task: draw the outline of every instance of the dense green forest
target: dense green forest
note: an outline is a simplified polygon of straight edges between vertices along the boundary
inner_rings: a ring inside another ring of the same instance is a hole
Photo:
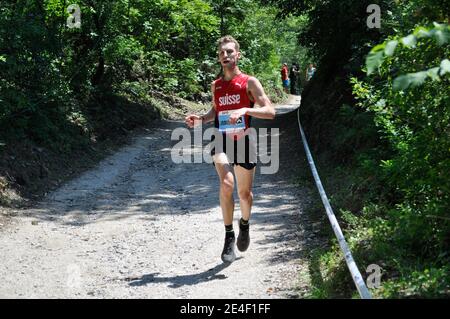
[[[347,0],[243,0],[239,1],[221,0],[153,0],[77,0],[25,0],[21,1],[2,1],[0,5],[0,152],[6,153],[23,141],[59,153],[70,153],[144,125],[152,119],[164,116],[157,97],[161,93],[193,101],[206,101],[210,98],[209,85],[220,71],[216,56],[216,41],[221,35],[230,34],[240,41],[243,57],[239,65],[243,71],[258,76],[274,103],[285,98],[281,90],[280,69],[283,62],[300,64],[303,71],[310,62],[317,64],[318,70],[312,81],[302,87],[301,115],[310,143],[320,160],[334,169],[327,171],[329,191],[357,263],[362,265],[379,264],[382,268],[381,288],[371,290],[376,297],[450,297],[450,87],[449,0],[385,0],[376,2],[381,8],[381,28],[369,28],[367,7],[375,1]],[[312,287],[311,298],[355,297],[355,290],[338,246],[330,234],[330,249],[319,249],[311,254],[312,262],[320,263],[323,279]],[[79,25],[75,25],[74,12],[66,9],[76,3],[80,10]],[[14,179],[1,176],[0,187]]]
[[[196,100],[209,91],[210,83],[220,71],[216,56],[216,41],[220,35],[231,33],[242,42],[244,57],[240,66],[246,72],[258,75],[268,88],[273,97],[277,96],[278,69],[281,59],[301,58],[306,53],[292,41],[300,27],[301,18],[291,17],[286,23],[272,24],[276,14],[275,8],[258,6],[254,1],[240,1],[238,5],[231,1],[119,1],[78,1],[80,12],[80,27],[68,27],[69,14],[67,10],[69,1],[14,1],[2,2],[0,16],[1,109],[2,144],[21,135],[51,146],[70,148],[81,140],[74,132],[80,130],[99,137],[106,131],[117,129],[116,122],[109,120],[112,113],[126,121],[130,113],[121,111],[121,103],[150,103],[151,92],[158,91]],[[106,114],[108,121],[101,121]]]

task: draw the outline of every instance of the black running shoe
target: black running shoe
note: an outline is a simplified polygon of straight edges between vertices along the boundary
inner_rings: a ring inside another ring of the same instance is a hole
[[[240,224],[239,227],[240,228],[239,233],[237,240],[237,246],[239,250],[239,251],[243,252],[247,250],[249,246],[250,242],[249,229],[249,224],[245,225]]]
[[[230,263],[234,261],[236,257],[234,250],[235,239],[234,235],[232,236],[226,236],[225,238],[224,247],[221,256],[222,261],[228,263]]]

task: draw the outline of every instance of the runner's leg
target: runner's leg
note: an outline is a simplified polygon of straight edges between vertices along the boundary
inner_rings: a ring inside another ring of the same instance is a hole
[[[242,218],[248,221],[251,215],[251,210],[253,199],[252,186],[255,172],[255,168],[248,170],[238,165],[237,164],[234,168],[236,177],[238,194],[239,195],[240,203]]]
[[[239,233],[236,244],[238,249],[242,252],[246,251],[248,248],[250,243],[249,226],[250,226],[249,221],[251,213],[252,201],[253,201],[252,186],[254,176],[255,168],[249,170],[245,168],[240,166],[236,166],[235,170],[238,192],[240,200],[241,213],[242,217],[239,223]]]
[[[233,224],[234,202],[233,196],[234,184],[234,179],[231,166],[225,153],[217,153],[213,158],[220,182],[220,202],[225,228],[225,235],[224,246],[221,254],[221,258],[223,262],[229,263],[234,261],[236,257],[234,250],[235,242],[235,235],[233,229]]]
[[[231,166],[225,153],[218,153],[213,156],[215,167],[219,177],[220,187],[220,202],[224,223],[224,225],[230,225],[233,223],[234,205],[233,190],[234,192],[234,179]]]

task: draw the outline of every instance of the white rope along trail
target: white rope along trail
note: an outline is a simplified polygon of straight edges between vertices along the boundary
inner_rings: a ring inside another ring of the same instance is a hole
[[[300,122],[300,107],[297,112],[298,118],[298,123],[304,147],[311,170],[317,187],[330,222],[334,232],[338,240],[340,247],[344,254],[346,262],[358,291],[362,299],[372,299],[372,297],[364,282],[360,272],[356,264],[336,218],[334,214],[322,184],[313,160],[305,135]]]

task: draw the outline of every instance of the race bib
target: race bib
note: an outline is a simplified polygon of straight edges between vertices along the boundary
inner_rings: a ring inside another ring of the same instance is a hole
[[[239,118],[236,122],[235,124],[231,124],[229,121],[231,113],[235,111],[232,110],[228,110],[230,111],[220,111],[218,114],[219,126],[219,130],[220,132],[231,133],[235,133],[240,132],[245,130],[246,126],[245,121],[245,117],[244,115]]]

